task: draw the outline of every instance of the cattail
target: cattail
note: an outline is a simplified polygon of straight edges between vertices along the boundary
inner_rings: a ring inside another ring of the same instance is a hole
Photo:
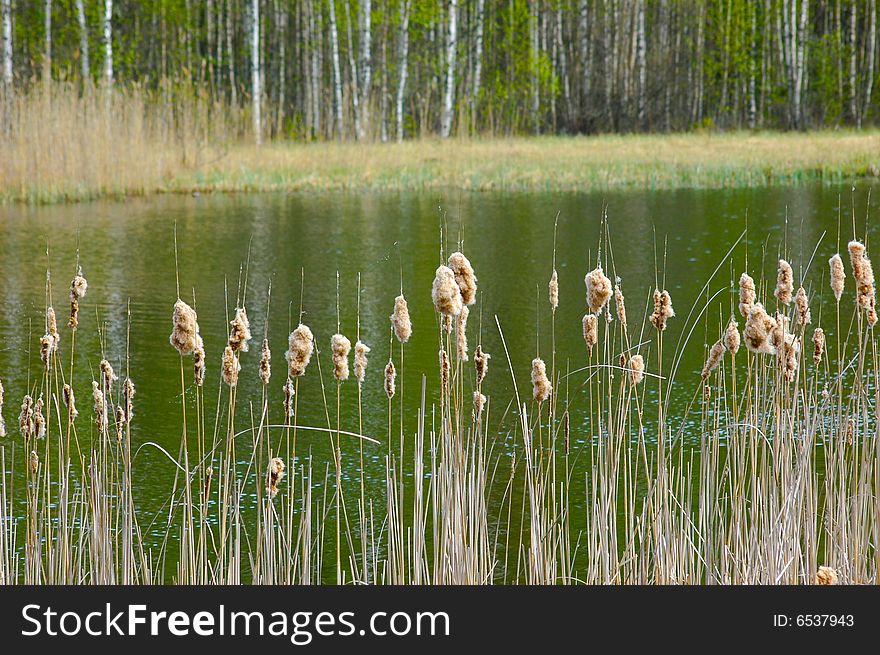
[[[614,294],[615,306],[617,318],[623,329],[625,330],[627,326],[627,319],[624,296],[618,283],[614,289]]]
[[[268,385],[271,377],[271,352],[268,339],[263,339],[261,350],[261,357],[259,365],[259,377],[263,385]]]
[[[769,337],[770,345],[777,349],[786,341],[786,335],[790,334],[789,327],[789,318],[785,315],[777,311],[773,320],[773,324],[770,330]]]
[[[354,365],[355,377],[359,385],[363,384],[365,378],[365,374],[368,363],[367,355],[371,350],[371,348],[358,339],[355,345]]]
[[[733,355],[737,353],[740,347],[741,340],[737,322],[733,316],[731,317],[723,337],[724,348]]]
[[[133,417],[133,398],[136,393],[135,385],[131,379],[127,377],[123,385],[123,398],[125,409],[125,422],[130,423]]]
[[[786,381],[792,382],[796,379],[799,364],[800,340],[790,333],[786,333],[782,342],[777,348],[781,370]]]
[[[194,377],[196,385],[199,387],[203,386],[206,374],[206,356],[203,341],[201,335],[196,335],[196,345],[193,351],[194,361]]]
[[[5,438],[7,434],[6,424],[3,415],[4,395],[5,393],[2,381],[0,381],[0,438]]]
[[[336,333],[331,338],[331,345],[332,359],[334,367],[334,377],[339,382],[347,380],[349,376],[349,367],[348,358],[351,348],[351,344],[350,340],[341,334]]]
[[[304,375],[314,349],[314,338],[312,332],[307,326],[300,324],[289,336],[289,348],[285,355],[289,369],[289,375],[292,377],[299,377]]]
[[[279,489],[279,485],[284,476],[285,465],[283,459],[276,457],[270,461],[267,477],[267,491],[270,498],[274,498]]]
[[[438,353],[441,376],[441,384],[444,389],[448,386],[450,365],[448,356],[445,350],[441,348]]]
[[[213,475],[213,467],[206,467],[204,474],[204,485],[203,494],[206,499],[210,496],[210,492],[211,482]]]
[[[41,395],[34,404],[33,418],[34,434],[40,440],[46,436],[46,421],[43,412],[44,402]]]
[[[49,334],[45,334],[40,340],[40,358],[47,372],[50,368],[50,358],[53,348],[54,340]]]
[[[611,296],[612,292],[611,280],[605,275],[600,265],[585,276],[586,293],[587,307],[594,313],[599,314],[607,303]]]
[[[805,290],[803,286],[799,287],[795,297],[795,305],[796,309],[795,318],[795,325],[800,328],[804,328],[811,323],[811,315],[808,298]]]
[[[559,301],[559,287],[557,271],[554,268],[549,284],[549,298],[551,307],[554,314],[558,307]]]
[[[787,305],[791,303],[793,291],[793,273],[791,265],[785,259],[780,259],[778,265],[777,285],[774,294],[779,301]]]
[[[453,252],[448,259],[448,266],[453,271],[455,282],[459,288],[462,300],[465,305],[472,305],[476,303],[477,280],[472,267],[468,259],[460,252]]]
[[[665,331],[668,319],[674,317],[675,313],[671,303],[671,298],[669,293],[665,290],[661,291],[655,288],[654,297],[654,310],[650,317],[651,324],[660,332]]]
[[[283,402],[284,416],[287,418],[292,418],[294,414],[294,403],[293,401],[295,393],[295,388],[292,379],[288,377],[284,386],[284,393]]]
[[[466,330],[469,313],[469,308],[465,304],[456,322],[456,342],[458,359],[465,362],[469,360]]]
[[[39,464],[39,457],[36,451],[31,450],[29,461],[30,465],[30,470],[33,475],[37,475]]]
[[[596,314],[584,314],[582,321],[583,335],[587,348],[589,357],[591,357],[593,348],[596,344],[598,339],[598,320]]]
[[[19,420],[20,431],[26,442],[27,442],[34,436],[33,409],[33,398],[29,395],[25,395],[22,402]]]
[[[78,417],[78,411],[75,404],[75,398],[73,390],[70,384],[64,384],[63,389],[63,401],[68,411],[68,420],[72,422]]]
[[[60,335],[58,331],[56,314],[54,308],[50,306],[47,308],[46,313],[47,333],[52,339],[52,347],[53,351],[57,350],[60,343]]]
[[[246,309],[242,308],[236,308],[234,318],[230,323],[231,329],[229,335],[228,344],[234,352],[248,352],[249,346],[249,342],[252,338],[249,326],[249,320],[247,316]]]
[[[393,398],[395,394],[396,388],[395,384],[396,380],[396,370],[393,363],[390,359],[386,366],[384,372],[384,390],[389,399]]]
[[[491,359],[491,355],[483,351],[481,345],[478,345],[475,351],[474,360],[476,372],[476,378],[477,384],[481,384],[485,378],[488,370],[489,360]]]
[[[452,327],[453,327],[451,315],[442,315],[442,327],[444,332],[449,336],[452,332]]]
[[[703,380],[707,379],[711,373],[718,365],[724,353],[724,345],[720,339],[712,345],[702,371],[701,376]]]
[[[857,304],[867,311],[869,325],[873,327],[877,320],[875,304],[875,282],[872,265],[866,254],[865,246],[857,241],[851,241],[848,246],[854,276],[857,288]]]
[[[826,348],[826,339],[824,331],[821,327],[818,327],[814,330],[812,339],[814,346],[814,362],[817,367],[820,364]]]
[[[835,253],[829,260],[830,272],[830,284],[836,300],[839,303],[844,290],[845,280],[845,273],[843,261],[839,253]]]
[[[172,319],[173,323],[173,329],[169,339],[170,343],[182,355],[188,355],[192,353],[199,343],[199,327],[195,310],[182,300],[178,299],[174,306]]]
[[[105,396],[98,382],[93,380],[92,384],[93,390],[94,409],[95,417],[95,422],[99,432],[103,432],[107,427],[108,417]]]
[[[115,414],[115,428],[118,443],[122,443],[126,421],[126,416],[125,411],[122,406],[117,406]]]
[[[118,378],[111,364],[106,359],[102,359],[99,366],[102,376],[102,388],[107,392],[111,387],[113,382],[119,379]]]
[[[834,568],[826,566],[820,566],[817,571],[815,578],[815,583],[818,585],[839,585],[839,577],[838,573]]]
[[[770,331],[776,328],[776,322],[766,311],[761,303],[755,303],[752,307],[745,323],[743,334],[746,346],[749,351],[756,353],[775,354],[775,349],[770,342]]]
[[[552,386],[547,376],[545,362],[540,358],[536,358],[532,360],[531,379],[533,387],[533,396],[536,401],[540,403],[546,400],[550,397],[552,390]]]
[[[845,438],[848,445],[852,445],[854,442],[855,422],[851,417],[847,422],[845,434]]]
[[[390,318],[395,336],[399,342],[404,343],[408,341],[412,334],[412,325],[408,309],[408,305],[405,297],[401,294],[395,298],[394,309]]]
[[[222,379],[228,386],[233,387],[237,386],[238,376],[241,369],[240,363],[232,347],[227,345],[224,350],[222,358]]]
[[[80,266],[77,274],[71,282],[70,291],[70,316],[68,326],[72,329],[77,328],[78,324],[79,302],[86,294],[88,286],[86,279],[82,275],[82,270]]]
[[[645,365],[643,355],[637,354],[631,357],[628,363],[631,384],[635,386],[642,382],[644,378]]]
[[[753,278],[746,273],[742,273],[739,282],[739,310],[744,318],[748,319],[756,300],[755,283]]]
[[[486,396],[476,389],[473,393],[474,413],[474,421],[480,421],[483,409],[487,400]]]
[[[462,294],[456,282],[455,275],[451,269],[444,265],[437,267],[432,289],[432,298],[437,312],[444,316],[457,316],[461,311],[463,304]]]

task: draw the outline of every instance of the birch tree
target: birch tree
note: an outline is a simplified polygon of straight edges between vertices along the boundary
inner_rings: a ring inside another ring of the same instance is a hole
[[[2,89],[4,101],[3,112],[3,131],[8,134],[11,130],[13,78],[13,51],[12,28],[12,15],[11,0],[0,0],[2,4],[2,16],[3,84]]]
[[[104,57],[104,73],[103,77],[105,85],[109,88],[112,87],[114,75],[113,64],[112,31],[112,22],[113,0],[105,0],[104,6],[103,27]]]
[[[262,91],[260,57],[260,13],[259,0],[251,0],[250,43],[252,108],[254,136],[257,146],[261,145],[262,141]]]
[[[862,121],[868,113],[871,103],[871,99],[873,88],[875,66],[876,48],[876,0],[870,0],[868,11],[868,29],[866,49],[866,81],[865,96],[863,102],[863,107],[857,122],[858,127],[861,127]]]
[[[363,139],[365,126],[369,119],[369,105],[370,89],[372,81],[372,51],[371,47],[372,37],[371,30],[372,26],[371,15],[372,11],[371,0],[363,0],[360,10],[361,43],[360,66],[360,78],[359,82],[360,92],[359,104],[360,108],[360,124],[357,139]]]
[[[449,137],[451,133],[453,118],[455,85],[456,57],[458,44],[457,37],[457,22],[458,4],[457,0],[449,0],[448,9],[448,29],[446,45],[446,66],[445,87],[441,120],[441,137],[445,139]]]
[[[396,137],[398,143],[402,142],[404,137],[403,118],[403,103],[407,79],[408,65],[409,33],[409,21],[411,0],[401,0],[400,5],[399,55],[399,74],[395,105]]]
[[[88,32],[84,8],[83,0],[76,0],[76,5],[79,28],[80,52],[79,53],[83,83],[85,83],[91,79],[89,55],[89,49]]]
[[[338,35],[335,6],[335,0],[330,0],[329,4],[330,32],[332,57],[333,77],[336,123],[339,139],[344,138],[343,106],[342,93],[342,83],[339,52]]]
[[[43,68],[43,74],[44,80],[48,82],[51,78],[52,41],[52,0],[45,0],[44,5],[44,45]]]

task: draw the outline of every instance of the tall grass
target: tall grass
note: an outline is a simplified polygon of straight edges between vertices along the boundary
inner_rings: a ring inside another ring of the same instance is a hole
[[[491,317],[504,349],[488,361],[474,327],[475,365],[462,356],[456,327],[464,301],[482,305],[472,274],[451,278],[442,257],[435,286],[436,330],[418,326],[413,339],[437,339],[438,369],[424,372],[419,388],[389,387],[387,408],[342,403],[341,385],[360,384],[342,374],[348,354],[339,335],[316,335],[302,325],[290,336],[287,363],[268,370],[246,354],[248,300],[239,288],[225,314],[230,326],[227,366],[245,365],[224,383],[199,385],[195,317],[176,324],[174,345],[156,343],[156,356],[180,356],[180,446],[172,453],[149,441],[133,444],[131,427],[138,419],[128,353],[97,353],[120,364],[118,377],[107,372],[94,381],[94,409],[87,409],[85,373],[76,370],[76,329],[66,329],[27,392],[45,403],[45,436],[37,435],[29,409],[20,418],[23,435],[11,434],[0,449],[0,582],[7,584],[302,583],[486,584],[491,583],[572,584],[788,584],[813,583],[821,565],[833,568],[842,583],[876,583],[880,551],[878,356],[863,261],[858,306],[853,278],[846,279],[845,299],[828,301],[827,276],[809,262],[794,262],[812,274],[801,283],[827,338],[819,352],[809,348],[817,324],[806,324],[802,301],[790,307],[771,296],[776,276],[732,260],[732,247],[690,307],[658,285],[643,296],[655,311],[639,325],[623,309],[625,280],[618,283],[611,240],[605,228],[597,260],[579,262],[591,282],[589,300],[560,296],[555,253],[547,253],[548,273],[557,284],[539,303],[538,319],[552,328],[548,339],[537,340],[532,372],[514,369],[503,331],[511,316]],[[756,299],[744,298],[750,321],[763,301],[778,328],[774,353],[740,349],[734,319],[736,283],[715,279],[730,262],[756,279]],[[137,449],[160,448],[178,472],[159,517],[139,513],[132,481]],[[594,329],[581,368],[557,360],[556,343],[581,338],[582,325],[557,325],[555,308],[566,301],[585,306]],[[403,330],[397,289],[371,301],[394,305],[399,348],[392,348],[391,363],[402,372],[409,330]],[[684,374],[681,360],[702,329],[711,348],[703,373]],[[308,391],[321,396],[327,423],[307,426],[299,422],[298,394]],[[364,483],[363,447],[385,450],[384,480]],[[237,376],[262,375],[261,405],[255,408],[237,397]],[[317,434],[330,442],[330,461],[298,449],[297,434]],[[387,412],[387,434],[362,435],[364,412]],[[511,377],[513,397],[492,398],[497,376]],[[386,385],[381,364],[370,363],[363,384]],[[304,282],[298,319],[327,299],[311,298]],[[78,418],[58,391],[73,384],[81,407]],[[284,397],[272,395],[268,376],[288,375]],[[430,279],[402,283],[407,294],[430,293]],[[215,416],[206,415],[206,393],[216,388],[220,402]],[[679,341],[664,340],[664,325],[680,321]],[[337,303],[338,328],[358,320]],[[378,343],[385,336],[364,334],[358,326],[356,341]],[[511,456],[499,447],[506,434],[517,442]],[[672,398],[683,398],[684,415],[671,415]],[[415,432],[405,433],[404,416],[417,416]],[[47,282],[46,307],[61,297]],[[281,338],[255,326],[268,341],[264,351]],[[583,412],[586,422],[572,423],[572,412]],[[640,294],[628,289],[630,307]]]

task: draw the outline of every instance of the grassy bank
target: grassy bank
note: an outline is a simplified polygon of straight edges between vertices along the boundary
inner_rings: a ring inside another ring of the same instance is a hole
[[[880,174],[880,131],[832,131],[807,133],[754,133],[651,135],[612,135],[592,137],[524,137],[500,139],[410,141],[400,144],[317,143],[277,142],[258,148],[249,143],[247,115],[170,88],[159,94],[131,90],[107,97],[101,92],[59,84],[16,97],[8,134],[0,134],[0,202],[54,202],[162,192],[258,191],[405,190],[446,189],[528,191],[588,191],[633,188],[663,189],[737,187],[822,181],[835,182]]]

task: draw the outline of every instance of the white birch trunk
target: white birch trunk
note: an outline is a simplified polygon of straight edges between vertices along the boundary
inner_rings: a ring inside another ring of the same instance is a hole
[[[83,0],[76,0],[77,15],[79,26],[80,48],[80,55],[81,71],[84,83],[91,78],[90,66],[88,32],[85,16]]]
[[[396,134],[396,138],[398,143],[403,141],[404,132],[403,127],[403,104],[407,79],[408,65],[409,23],[409,18],[410,0],[402,0],[400,7],[400,30],[399,75],[395,106]]]
[[[329,6],[331,49],[331,53],[332,61],[336,119],[338,135],[341,140],[344,136],[342,93],[342,86],[338,39],[338,34],[335,7],[335,0],[329,0]]]
[[[260,58],[260,19],[259,0],[252,0],[251,5],[250,39],[252,103],[254,138],[257,145],[261,145],[262,141],[262,92]]]
[[[579,12],[578,35],[578,48],[581,70],[580,92],[581,104],[580,110],[583,119],[587,107],[590,88],[590,76],[591,72],[590,68],[589,49],[589,17],[587,0],[580,0]]]
[[[869,14],[868,18],[869,22],[867,38],[866,59],[866,81],[865,96],[863,100],[863,108],[857,125],[861,127],[862,120],[867,116],[871,103],[873,88],[875,66],[876,46],[876,0],[870,0],[869,5]]]
[[[12,108],[13,70],[12,12],[11,0],[0,0],[2,4],[2,48],[3,54],[2,63],[3,67],[2,88],[4,102],[3,107],[3,129],[7,135],[11,130]]]
[[[857,98],[857,35],[856,31],[857,27],[857,7],[855,3],[850,9],[850,67],[849,74],[850,108],[852,120],[857,123],[861,123],[858,115]]]
[[[44,5],[44,56],[43,63],[44,75],[44,80],[48,82],[51,78],[52,41],[52,0],[45,0]]]
[[[485,4],[485,0],[477,0],[476,19],[477,21],[475,39],[474,64],[474,73],[472,82],[471,101],[471,119],[476,124],[476,112],[479,96],[481,84],[484,30]]]
[[[361,9],[361,36],[360,89],[359,105],[360,109],[360,126],[357,139],[363,139],[367,122],[369,118],[369,100],[372,74],[371,7],[371,0],[364,0]]]
[[[103,30],[104,52],[104,71],[103,78],[105,84],[108,88],[112,86],[114,77],[113,66],[112,31],[112,22],[113,0],[105,0],[104,5]]]
[[[638,4],[637,13],[637,74],[638,78],[637,101],[637,117],[639,128],[643,130],[645,126],[646,110],[646,37],[645,12],[645,5],[644,0],[640,0]]]
[[[445,88],[441,121],[441,137],[446,139],[450,136],[452,127],[454,99],[457,44],[457,0],[449,0],[449,7],[446,61],[446,73]]]

